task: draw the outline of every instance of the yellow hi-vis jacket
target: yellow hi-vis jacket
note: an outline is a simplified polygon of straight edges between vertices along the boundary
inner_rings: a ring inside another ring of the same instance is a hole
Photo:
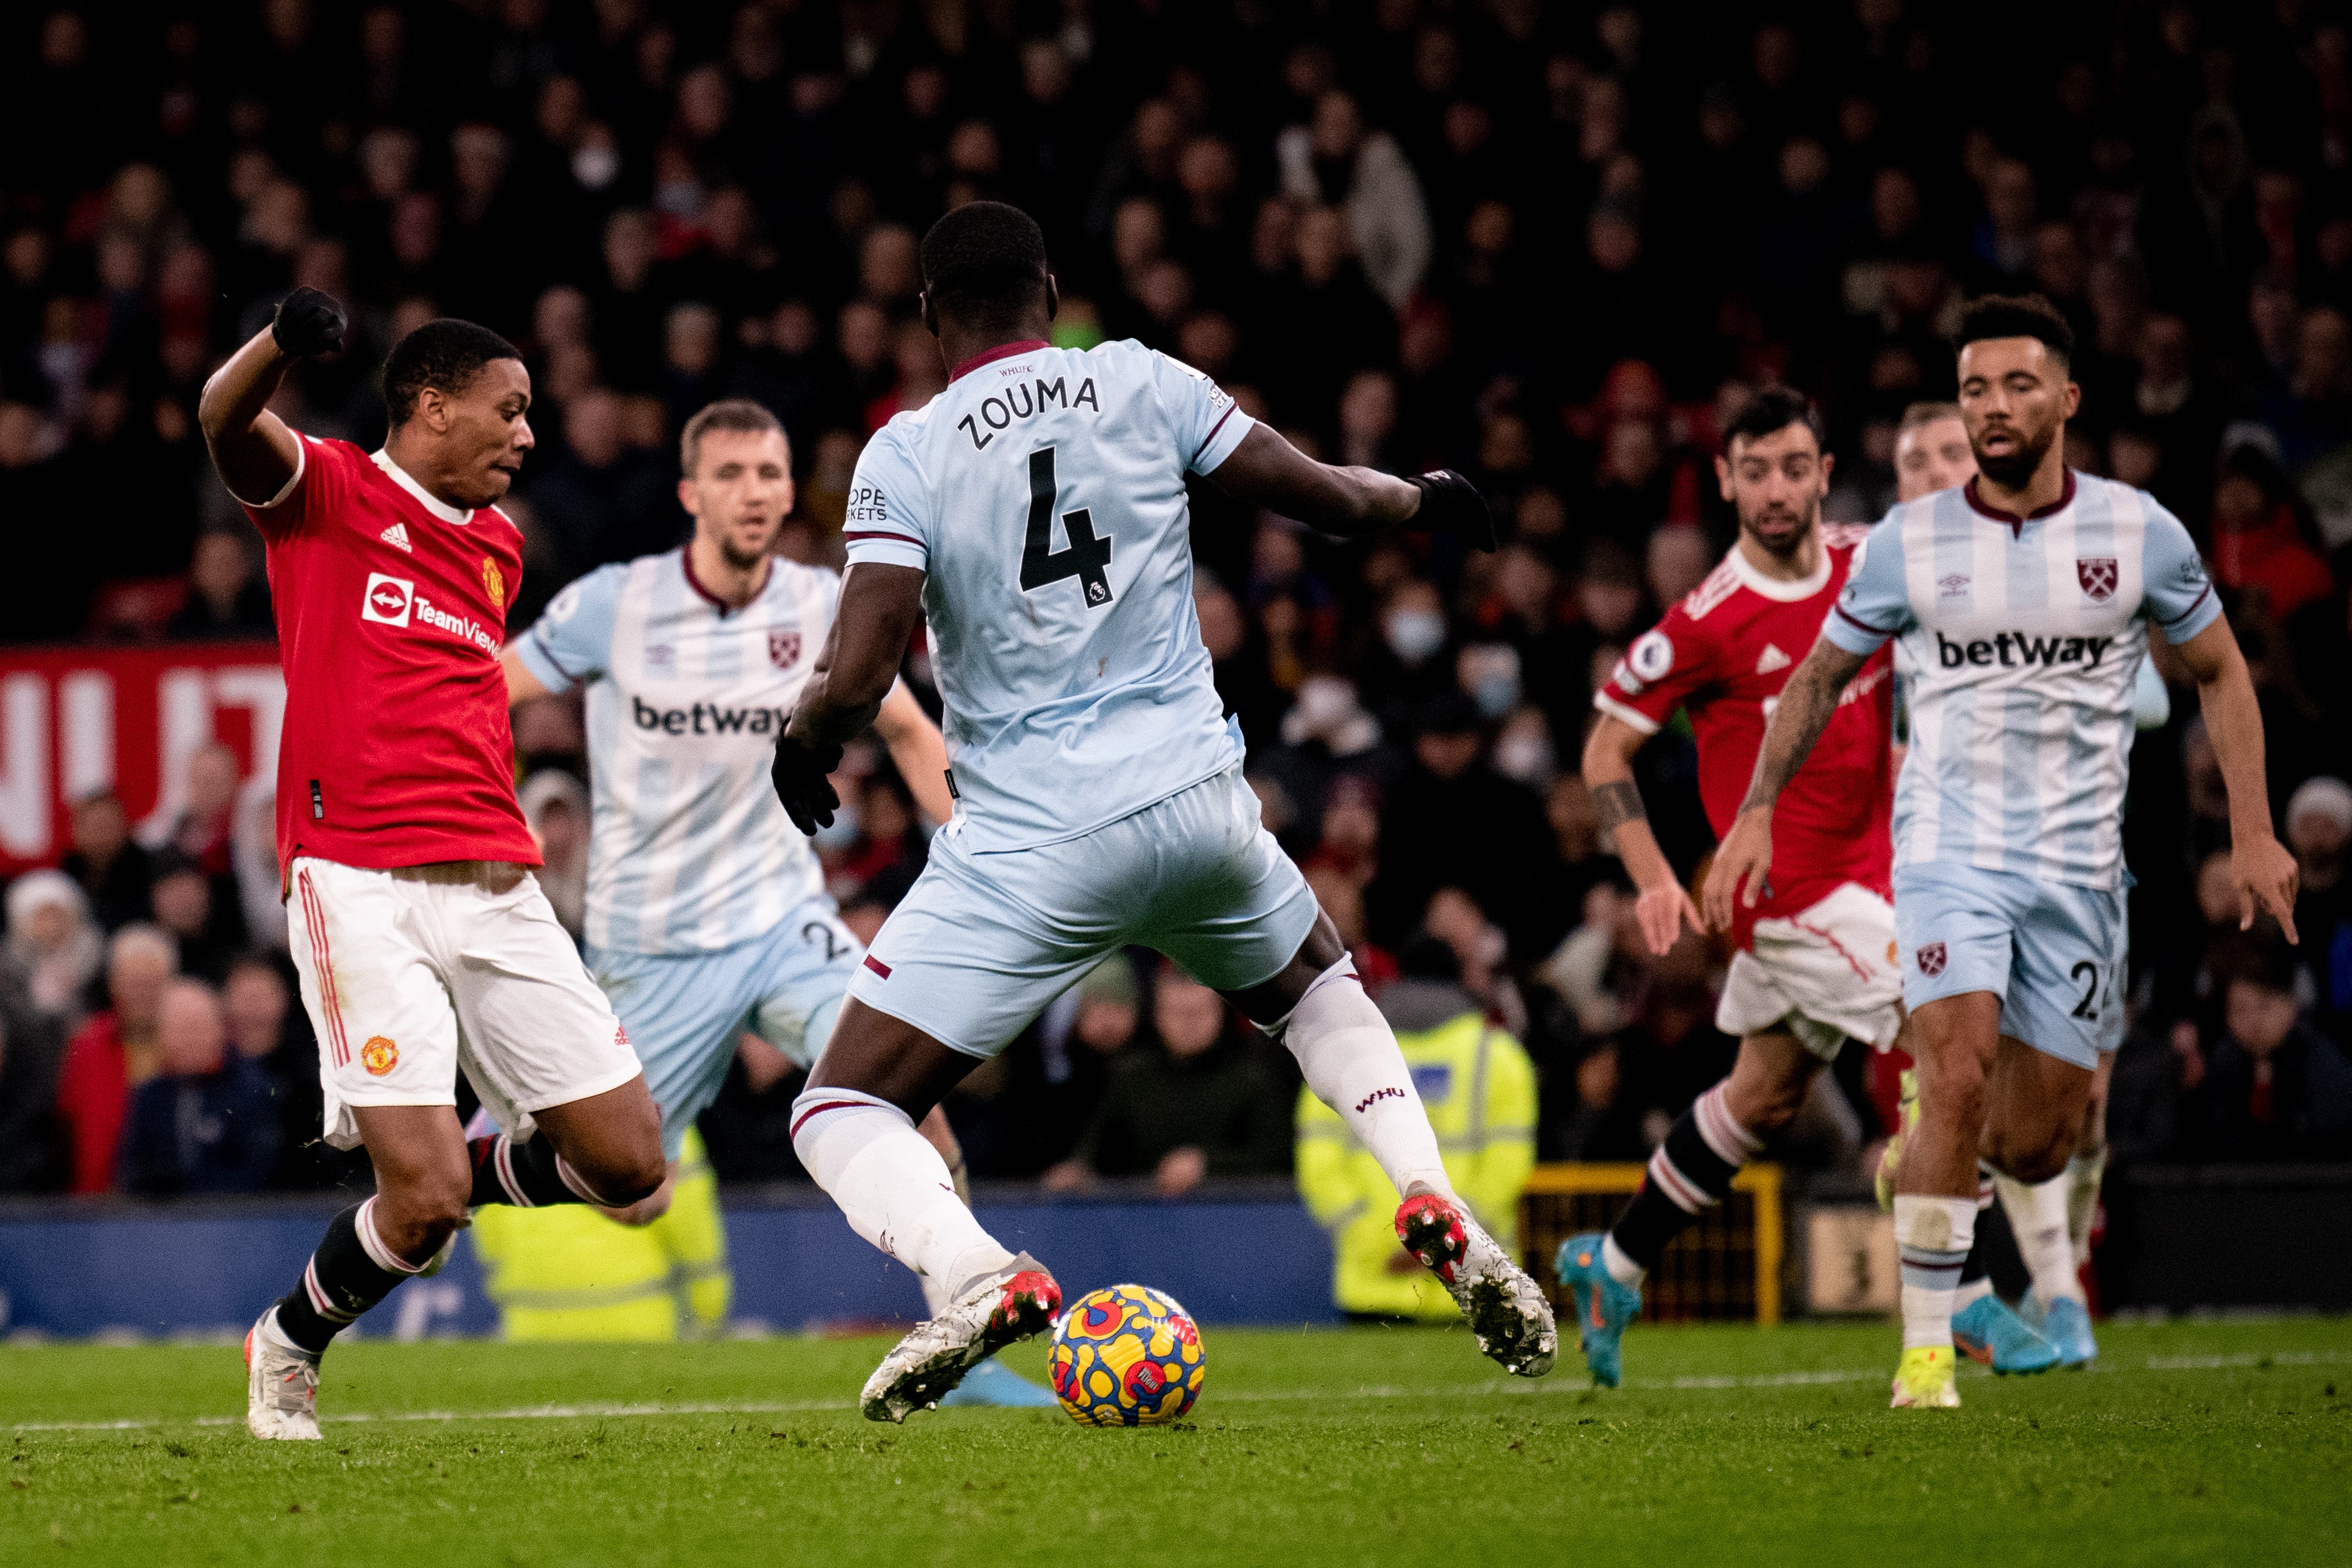
[[[1408,979],[1392,983],[1381,1000],[1440,1145],[1444,1162],[1456,1192],[1501,1246],[1517,1257],[1517,1201],[1534,1164],[1537,1092],[1533,1064],[1518,1042],[1488,1023],[1464,992],[1434,982]],[[1460,1314],[1442,1285],[1398,1246],[1392,1224],[1399,1196],[1373,1155],[1358,1142],[1338,1113],[1303,1089],[1297,1111],[1297,1180],[1313,1218],[1331,1234],[1335,1254],[1334,1301],[1343,1311],[1451,1322]]]
[[[669,1210],[647,1226],[627,1228],[584,1205],[568,1204],[529,1209],[490,1204],[478,1210],[469,1232],[483,1267],[487,1292],[499,1310],[503,1337],[509,1340],[575,1341],[667,1340],[714,1335],[725,1325],[732,1290],[715,1179],[698,1133],[688,1131]]]

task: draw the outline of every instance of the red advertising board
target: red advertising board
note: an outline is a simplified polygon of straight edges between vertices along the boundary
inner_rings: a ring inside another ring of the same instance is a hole
[[[135,647],[0,649],[0,874],[56,862],[68,848],[68,803],[98,789],[112,787],[144,835],[163,831],[184,807],[190,756],[216,738],[237,752],[247,778],[274,777],[286,694],[274,643],[237,643]]]

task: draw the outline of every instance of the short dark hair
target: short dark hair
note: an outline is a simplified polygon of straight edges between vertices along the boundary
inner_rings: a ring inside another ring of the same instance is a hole
[[[1776,385],[1760,389],[1726,425],[1722,434],[1721,451],[1727,458],[1738,440],[1757,441],[1793,425],[1801,425],[1811,433],[1818,449],[1823,446],[1823,428],[1820,416],[1809,398],[1793,389]]]
[[[383,368],[383,393],[392,426],[404,425],[414,413],[418,397],[428,386],[450,394],[460,392],[488,364],[501,359],[521,360],[520,351],[496,332],[477,324],[455,318],[431,319],[410,331],[394,347]]]
[[[953,209],[933,224],[919,244],[919,261],[929,303],[939,311],[964,322],[992,324],[1006,321],[1044,298],[1049,277],[1045,235],[1036,222],[1023,210],[1003,203],[980,201]]]
[[[736,398],[718,401],[702,408],[688,419],[680,435],[681,471],[689,478],[695,475],[703,437],[713,430],[759,434],[770,431],[782,433],[782,423],[766,407],[750,399]]]
[[[1978,340],[2025,337],[2041,340],[2053,357],[2070,367],[2075,345],[2074,332],[2065,315],[2044,296],[2036,293],[2021,296],[1984,296],[1967,303],[1952,341],[1955,354]]]

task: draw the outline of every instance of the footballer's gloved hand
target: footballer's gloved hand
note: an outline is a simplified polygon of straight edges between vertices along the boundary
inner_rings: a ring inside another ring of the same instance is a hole
[[[831,826],[840,801],[828,776],[840,766],[844,750],[839,745],[812,748],[789,733],[779,738],[771,775],[773,790],[797,829],[813,837],[820,828]]]
[[[330,294],[304,285],[294,289],[279,302],[273,319],[271,331],[278,349],[293,358],[305,359],[339,351],[343,348],[348,319],[343,306]]]
[[[1465,477],[1452,469],[1439,469],[1404,478],[1423,492],[1419,509],[1403,526],[1411,531],[1454,534],[1476,550],[1490,553],[1497,548],[1493,517],[1486,500]]]

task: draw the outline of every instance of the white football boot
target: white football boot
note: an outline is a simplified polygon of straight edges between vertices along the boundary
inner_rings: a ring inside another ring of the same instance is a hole
[[[868,1420],[901,1423],[916,1409],[932,1407],[973,1368],[1007,1345],[1045,1331],[1061,1312],[1060,1286],[1025,1251],[1013,1259],[1009,1274],[977,1286],[906,1335],[884,1359],[864,1386],[860,1407]]]
[[[1444,1284],[1472,1328],[1480,1350],[1516,1375],[1540,1377],[1551,1370],[1558,1348],[1554,1312],[1538,1286],[1457,1202],[1430,1192],[1407,1197],[1396,1213],[1395,1227],[1400,1242]]]
[[[271,1322],[274,1306],[249,1330],[243,1344],[248,1375],[247,1427],[255,1437],[267,1439],[317,1440],[321,1437],[316,1414],[319,1361],[280,1340]]]

